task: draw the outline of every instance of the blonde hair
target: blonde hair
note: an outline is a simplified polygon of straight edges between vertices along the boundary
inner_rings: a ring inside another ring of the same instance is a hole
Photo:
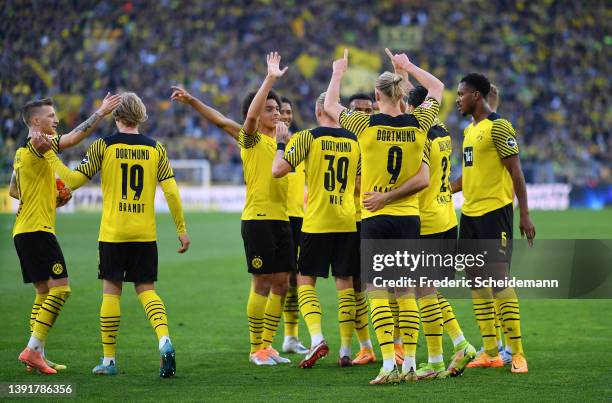
[[[322,92],[318,97],[316,101],[316,104],[323,106],[325,101],[326,93],[327,92]]]
[[[140,98],[134,92],[128,92],[121,94],[121,102],[117,108],[113,112],[113,118],[120,121],[127,126],[132,127],[136,127],[147,120],[146,107]]]
[[[493,112],[496,112],[499,106],[499,90],[494,84],[490,84],[490,91],[487,97],[487,102]]]
[[[402,77],[396,74],[386,71],[377,78],[375,85],[376,89],[384,95],[389,98],[395,103],[399,102],[405,94],[400,84],[402,80]]]

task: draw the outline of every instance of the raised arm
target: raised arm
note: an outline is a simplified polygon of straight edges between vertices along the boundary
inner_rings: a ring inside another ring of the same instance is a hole
[[[422,69],[410,62],[406,54],[397,54],[392,56],[393,63],[397,63],[399,68],[405,71],[414,78],[424,87],[428,89],[428,97],[434,98],[439,103],[441,103],[444,88],[444,84],[438,79],[430,73]],[[387,54],[392,54],[386,48]]]
[[[78,144],[90,134],[97,127],[98,123],[115,109],[121,102],[121,95],[118,94],[112,95],[108,92],[99,109],[95,112],[85,121],[79,125],[67,134],[61,136],[59,145],[60,151],[74,146]]]
[[[203,117],[210,122],[224,131],[237,141],[241,127],[238,123],[228,118],[220,112],[213,108],[207,105],[184,89],[178,86],[172,86],[173,92],[171,96],[171,100],[180,102],[189,105],[199,113]]]
[[[290,137],[288,129],[286,125],[282,122],[278,122],[276,126],[276,134],[277,150],[274,157],[272,169],[272,174],[274,178],[281,178],[288,174],[293,168],[288,161],[284,159],[284,155],[287,143],[290,141]]]
[[[397,200],[403,199],[420,191],[429,186],[429,179],[430,175],[429,170],[429,166],[424,162],[422,162],[419,171],[413,176],[403,183],[397,188],[389,192],[384,193],[376,192],[368,192],[364,193],[363,206],[370,211],[374,212],[383,208],[388,204]]]
[[[288,68],[280,69],[281,56],[276,52],[272,52],[267,55],[267,75],[252,101],[249,107],[243,127],[245,134],[256,134],[258,119],[265,106],[266,100],[269,93],[277,79],[284,75]]]
[[[342,78],[348,67],[348,49],[344,50],[343,58],[334,61],[332,74],[328,88],[326,92],[326,95],[324,103],[324,110],[334,121],[338,122],[341,114],[345,108],[340,103],[340,85]]]

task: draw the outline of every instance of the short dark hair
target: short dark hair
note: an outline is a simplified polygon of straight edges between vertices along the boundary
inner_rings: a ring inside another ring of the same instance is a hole
[[[246,119],[249,107],[253,100],[257,92],[258,91],[252,91],[244,98],[242,106],[243,119]],[[271,90],[270,91],[266,99],[266,100],[270,99],[274,99],[277,103],[279,107],[280,108],[282,101],[281,102],[281,97],[275,91]]]
[[[407,103],[413,107],[417,107],[421,105],[427,96],[428,92],[427,88],[419,85],[413,88],[409,93],[407,99]]]
[[[371,95],[364,93],[357,93],[352,95],[351,95],[348,101],[349,106],[350,104],[353,100],[368,100],[373,103],[374,103],[374,99]]]
[[[284,96],[281,96],[281,101],[282,103],[286,103],[290,105],[291,106],[293,106],[291,100],[288,98]]]
[[[53,106],[53,101],[50,97],[38,100],[32,100],[26,103],[22,108],[22,118],[25,124],[29,126],[32,117],[35,113],[37,109],[43,106]]]
[[[489,93],[491,88],[491,84],[487,77],[481,74],[477,73],[471,73],[462,78],[460,82],[464,82],[476,90],[481,94],[483,98],[487,97]]]

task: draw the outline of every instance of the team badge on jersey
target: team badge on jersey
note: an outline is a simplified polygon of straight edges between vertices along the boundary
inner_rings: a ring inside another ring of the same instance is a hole
[[[87,155],[86,153],[80,164],[83,165],[83,164],[87,164],[89,161],[88,153]]]
[[[508,147],[513,148],[516,146],[516,142],[514,138],[512,137],[508,137],[506,140],[506,145],[507,143]]]
[[[258,269],[260,269],[263,265],[263,260],[258,256],[257,256],[253,258],[251,263],[253,268]]]
[[[422,102],[420,106],[421,107],[427,109],[431,108],[433,105],[434,104],[430,101],[426,100],[427,101]]]
[[[60,275],[63,271],[64,269],[62,264],[60,263],[55,263],[52,268],[52,272],[56,275]]]

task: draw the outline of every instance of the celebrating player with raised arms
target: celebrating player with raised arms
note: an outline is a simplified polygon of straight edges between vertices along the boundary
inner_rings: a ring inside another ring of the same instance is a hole
[[[30,339],[27,346],[19,356],[19,360],[25,363],[28,369],[34,368],[43,373],[54,374],[58,370],[66,369],[66,365],[56,364],[45,358],[45,341],[71,291],[69,286],[67,269],[61,249],[55,236],[55,210],[69,200],[69,194],[62,199],[56,199],[56,179],[52,170],[32,143],[32,137],[38,135],[49,136],[48,144],[56,152],[60,152],[79,143],[90,134],[100,121],[111,112],[120,102],[120,96],[107,94],[100,107],[95,113],[69,133],[64,135],[59,135],[55,132],[59,123],[51,98],[27,102],[23,108],[23,119],[28,129],[28,135],[15,154],[14,168],[9,191],[10,195],[20,201],[13,230],[14,243],[20,261],[24,283],[33,283],[36,294],[30,317]]]
[[[294,255],[297,257],[299,238],[304,212],[304,188],[305,180],[303,166],[301,165],[288,175],[287,208],[292,235]],[[296,273],[292,272],[290,276],[288,289],[286,295],[283,312],[285,338],[283,342],[282,352],[307,354],[308,349],[303,346],[298,338],[298,323],[299,311],[297,298]],[[239,124],[201,101],[182,88],[174,85],[171,99],[190,105],[203,117],[238,141],[241,128]],[[287,127],[291,127],[293,115],[291,102],[287,97],[281,97],[280,116],[279,120],[285,123]],[[247,96],[248,102],[245,106],[247,109],[256,93],[252,93]],[[243,111],[246,117],[246,110]],[[270,308],[274,308],[273,303]]]
[[[335,61],[325,103],[325,111],[343,127],[357,135],[362,153],[362,170],[361,185],[363,204],[367,199],[369,192],[390,192],[408,180],[414,183],[412,194],[388,201],[384,208],[374,212],[362,209],[362,239],[413,239],[419,237],[420,229],[418,198],[415,193],[427,186],[429,174],[426,165],[422,163],[427,134],[437,115],[444,86],[438,79],[411,63],[406,55],[393,55],[387,50],[397,68],[413,75],[429,92],[426,101],[411,114],[403,114],[400,103],[403,93],[401,86],[402,77],[386,71],[377,78],[374,95],[382,113],[370,116],[360,112],[349,112],[339,104],[340,81],[348,66],[348,50],[343,58]],[[393,335],[393,321],[387,293],[382,291],[373,291],[370,295],[372,324],[377,336],[383,358],[383,365],[377,377],[370,382],[376,384],[399,382],[400,376],[395,365]],[[395,290],[398,301],[400,321],[405,352],[402,372],[404,378],[413,379],[417,376],[415,354],[418,329],[418,306],[410,289]],[[437,299],[431,301],[429,324],[436,333],[443,323]],[[433,370],[437,373],[444,371],[442,359],[438,362],[429,364],[424,370]],[[379,130],[386,134],[380,136]]]
[[[115,355],[118,331],[121,318],[120,303],[123,282],[133,282],[139,299],[157,336],[161,360],[160,377],[173,377],[176,370],[174,349],[170,340],[165,305],[154,289],[154,284],[157,280],[158,260],[154,203],[157,184],[161,185],[175,223],[180,243],[179,253],[187,252],[190,242],[186,230],[178,188],[164,147],[157,141],[140,133],[139,127],[147,118],[145,105],[136,94],[128,92],[121,95],[121,104],[112,112],[118,130],[116,134],[96,140],[90,147],[80,165],[73,172],[62,163],[43,136],[36,137],[36,144],[52,168],[66,183],[72,189],[76,189],[89,181],[100,170],[103,201],[103,209],[99,235],[99,279],[103,279],[103,297],[100,312],[101,336],[104,356],[101,363],[92,370],[95,375],[114,375],[118,374]]]
[[[462,207],[459,236],[459,247],[469,252],[474,246],[474,240],[488,240],[483,245],[495,245],[495,252],[488,256],[486,269],[495,279],[504,279],[508,274],[512,251],[513,225],[513,200],[516,193],[520,211],[519,229],[531,245],[535,236],[535,229],[529,214],[525,181],[520,164],[518,143],[513,125],[492,110],[487,101],[491,88],[489,80],[481,74],[471,72],[460,81],[457,92],[457,107],[464,116],[471,115],[473,120],[464,131],[462,176],[452,183],[453,192],[463,191],[465,201]],[[527,361],[524,356],[521,338],[520,313],[518,299],[513,287],[502,288],[473,288],[472,292],[475,315],[483,338],[483,352],[467,367],[500,367],[505,364],[499,353],[496,341],[495,320],[496,305],[502,317],[502,325],[510,343],[507,347],[512,350],[512,373],[528,373]],[[473,277],[479,274],[466,269],[466,274]]]
[[[338,320],[340,328],[341,344],[338,361],[340,366],[351,366],[351,346],[355,317],[355,298],[352,280],[353,274],[359,270],[357,255],[359,241],[356,230],[354,197],[356,176],[360,156],[357,140],[354,134],[342,128],[326,114],[323,107],[325,96],[323,92],[316,101],[315,112],[319,127],[298,132],[289,139],[286,129],[280,127],[277,131],[278,148],[272,169],[274,177],[282,177],[304,162],[308,191],[307,209],[302,229],[298,267],[298,295],[300,310],[311,334],[311,349],[300,364],[300,368],[310,368],[330,350],[324,339],[321,324],[321,306],[315,288],[317,277],[328,278],[330,265],[335,279],[338,296]]]

